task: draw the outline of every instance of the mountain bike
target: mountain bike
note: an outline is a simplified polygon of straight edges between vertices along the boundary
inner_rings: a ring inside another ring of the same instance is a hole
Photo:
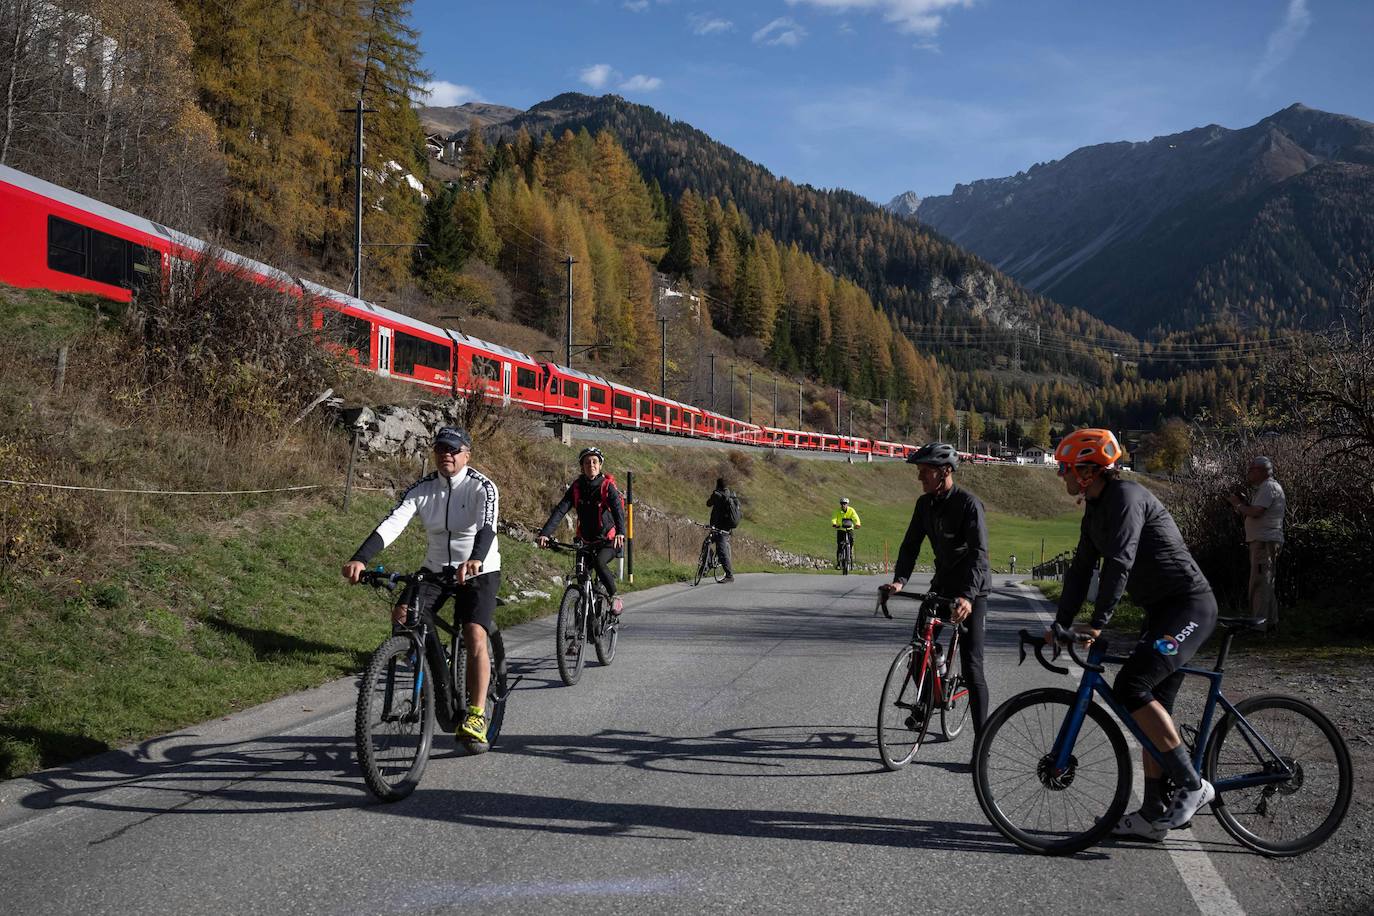
[[[1084,672],[1077,689],[1039,688],[1014,696],[992,714],[974,748],[974,786],[980,806],[996,828],[1017,845],[1036,853],[1061,854],[1082,851],[1107,835],[1123,815],[1131,797],[1132,763],[1127,744],[1109,709],[1157,761],[1162,755],[1113,695],[1103,674],[1103,663],[1122,663],[1126,656],[1108,656],[1107,640],[1092,641],[1085,661],[1070,640],[1069,654]],[[1180,667],[1184,674],[1208,678],[1210,683],[1199,726],[1180,729],[1198,772],[1217,789],[1211,809],[1224,829],[1244,846],[1269,856],[1293,856],[1315,849],[1339,827],[1350,803],[1353,777],[1350,756],[1342,736],[1325,715],[1303,700],[1276,694],[1257,695],[1233,704],[1221,691],[1224,666],[1233,638],[1243,630],[1263,630],[1264,619],[1218,618],[1225,632],[1214,669]],[[1021,630],[1021,663],[1031,645],[1041,665],[1059,674],[1069,671],[1045,660],[1043,637]],[[1224,714],[1215,729],[1211,725],[1219,704]]]
[[[854,527],[852,519],[844,519],[838,533],[837,542],[837,552],[836,565],[846,576],[853,567],[853,549]]]
[[[565,543],[549,540],[549,546],[576,552],[573,576],[561,599],[556,624],[556,657],[559,674],[565,685],[574,686],[580,678],[584,665],[586,644],[590,640],[594,645],[598,661],[604,666],[610,666],[615,656],[618,643],[619,618],[611,613],[610,600],[596,583],[593,554],[610,544],[605,540]]]
[[[703,578],[710,576],[718,583],[724,582],[725,572],[718,553],[716,543],[716,534],[722,530],[707,525],[707,533],[702,544],[699,562],[695,575],[693,586],[699,585]]]
[[[428,763],[436,723],[445,731],[454,731],[465,712],[467,653],[461,626],[450,626],[434,612],[460,587],[451,575],[421,570],[411,574],[389,573],[380,569],[361,573],[360,583],[394,592],[396,586],[435,582],[443,588],[436,600],[419,615],[412,609],[405,624],[394,624],[391,636],[372,654],[361,680],[355,716],[355,735],[358,758],[368,789],[382,801],[396,801],[409,795],[418,784]],[[494,745],[501,731],[507,697],[516,684],[508,684],[505,650],[501,632],[494,630],[487,635],[491,669],[485,709],[488,723],[487,746]],[[449,633],[450,645],[445,645],[439,632]]]
[[[969,691],[960,670],[958,639],[963,626],[954,627],[947,647],[938,642],[937,631],[949,623],[938,616],[952,609],[952,601],[934,594],[879,590],[878,610],[891,619],[887,603],[892,596],[921,601],[910,643],[901,650],[890,666],[880,697],[877,728],[879,753],[884,767],[895,772],[916,756],[928,733],[935,710],[939,709],[941,730],[946,741],[951,741],[962,732],[969,710]]]

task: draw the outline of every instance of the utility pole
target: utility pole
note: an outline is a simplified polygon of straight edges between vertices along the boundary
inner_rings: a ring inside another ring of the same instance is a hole
[[[661,376],[660,380],[661,396],[666,398],[666,328],[669,318],[663,317],[658,319],[661,326]]]
[[[714,413],[716,404],[715,395],[715,381],[714,364],[716,357],[715,353],[709,354],[710,364],[710,408]]]
[[[889,441],[890,437],[889,435],[888,414],[888,399],[884,398],[883,400],[884,406],[884,439]]]
[[[732,363],[730,378],[730,407],[729,414],[732,418],[735,417],[735,376],[736,366]]]
[[[776,375],[774,381],[774,427],[777,428],[779,420],[778,415],[778,380]]]
[[[853,434],[853,412],[852,401],[848,409],[849,428],[849,434],[852,438]]]
[[[748,374],[748,392],[747,415],[748,422],[752,423],[752,394],[753,370],[751,367]]]
[[[803,384],[800,379],[798,382],[798,423],[797,428],[799,432],[803,429]]]
[[[573,274],[572,269],[576,261],[569,254],[565,261],[567,272],[567,307],[566,330],[566,366],[572,369],[573,355]]]
[[[841,389],[837,388],[837,402],[835,415],[836,429],[837,435],[841,432]]]
[[[360,92],[356,107],[349,109],[339,109],[343,113],[354,113],[356,117],[356,132],[354,158],[355,178],[354,276],[350,291],[358,298],[362,298],[362,187],[363,149],[363,114],[368,113],[376,113],[376,109],[364,108],[363,98]]]

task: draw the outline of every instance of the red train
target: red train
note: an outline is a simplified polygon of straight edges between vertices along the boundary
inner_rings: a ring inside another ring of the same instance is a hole
[[[339,342],[360,365],[372,371],[441,391],[481,389],[491,400],[586,423],[779,448],[827,451],[878,457],[906,457],[916,446],[881,440],[761,426],[656,395],[409,317],[233,254],[234,262],[253,277],[338,312]],[[96,294],[127,303],[135,290],[167,276],[172,258],[191,259],[207,247],[205,242],[5,166],[0,166],[0,282],[20,287]]]

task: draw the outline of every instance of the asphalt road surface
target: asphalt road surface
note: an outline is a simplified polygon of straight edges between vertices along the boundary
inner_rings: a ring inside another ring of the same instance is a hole
[[[354,762],[352,678],[32,779],[0,783],[0,911],[17,914],[168,913],[423,913],[452,911],[641,913],[814,912],[1265,914],[1302,910],[1302,888],[1282,884],[1265,859],[1241,849],[1207,815],[1160,847],[1109,843],[1068,859],[1019,852],[987,823],[974,799],[967,767],[972,735],[924,747],[914,764],[895,774],[882,770],[874,742],[879,691],[889,663],[909,634],[915,605],[903,602],[896,622],[872,616],[876,576],[748,575],[731,585],[668,586],[630,597],[618,656],[608,669],[590,662],[577,687],[562,687],[551,658],[553,621],[526,623],[507,632],[516,671],[526,676],[512,696],[501,741],[489,755],[462,757],[444,737],[418,790],[399,804],[378,803],[366,792]],[[1031,664],[1015,667],[1014,633],[1046,619],[1039,599],[999,574],[991,606],[987,668],[995,705],[1028,686],[1070,682]]]

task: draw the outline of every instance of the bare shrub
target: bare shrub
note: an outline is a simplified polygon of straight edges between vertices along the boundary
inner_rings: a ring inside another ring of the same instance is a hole
[[[737,450],[732,450],[728,452],[727,458],[731,466],[738,476],[746,478],[752,477],[754,460],[753,456],[745,452]]]

